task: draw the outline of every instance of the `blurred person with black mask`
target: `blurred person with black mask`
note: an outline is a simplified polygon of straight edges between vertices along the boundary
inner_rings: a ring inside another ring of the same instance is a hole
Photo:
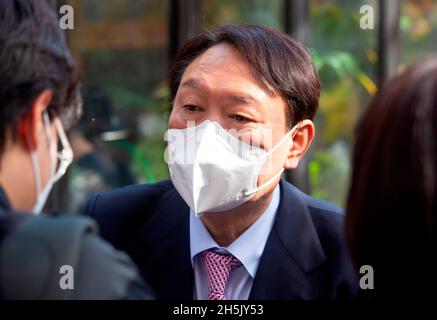
[[[73,153],[64,130],[70,129],[80,114],[81,104],[80,92],[73,61],[55,13],[45,0],[0,0],[0,245],[0,298],[5,299],[146,299],[152,297],[150,289],[139,276],[136,268],[128,257],[98,237],[94,222],[86,217],[40,214],[52,187],[64,174],[73,157]]]

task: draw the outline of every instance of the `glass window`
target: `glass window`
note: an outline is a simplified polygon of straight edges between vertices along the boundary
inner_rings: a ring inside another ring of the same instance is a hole
[[[245,23],[250,24],[261,24],[281,30],[283,25],[283,0],[247,0],[243,1],[225,0],[203,0],[204,22],[205,27],[210,28],[226,24],[241,24]]]
[[[310,190],[313,196],[343,205],[347,191],[350,168],[350,155],[354,129],[357,120],[376,90],[376,66],[378,59],[376,50],[377,36],[377,28],[365,30],[360,29],[360,6],[366,4],[371,5],[375,10],[375,24],[377,19],[377,11],[376,1],[361,1],[311,0],[309,5],[310,15],[310,45],[320,75],[322,86],[320,105],[316,121],[316,138],[311,150],[312,154],[310,158],[309,169]]]
[[[401,8],[400,26],[401,32],[401,44],[402,48],[401,53],[401,67],[414,62],[418,60],[425,55],[433,53],[435,54],[437,50],[437,2],[432,0],[423,0],[419,1],[415,0],[403,0]]]
[[[154,182],[168,177],[168,170],[163,157],[165,146],[163,136],[167,123],[167,110],[165,81],[169,63],[169,40],[168,23],[169,1],[155,0],[73,0],[69,2],[75,10],[75,30],[68,32],[68,39],[74,55],[79,64],[83,82],[84,112],[83,116],[70,138],[76,156],[75,161],[69,173],[70,202],[68,206],[69,211],[77,211],[92,192],[109,190],[118,187],[139,182]]]

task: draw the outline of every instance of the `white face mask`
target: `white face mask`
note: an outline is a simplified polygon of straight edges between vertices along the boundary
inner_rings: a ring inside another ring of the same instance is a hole
[[[54,163],[52,155],[50,155],[50,177],[44,188],[42,188],[41,173],[38,159],[35,151],[31,151],[31,157],[35,180],[35,191],[37,199],[34,207],[31,211],[35,214],[39,214],[44,206],[53,186],[65,173],[68,167],[72,163],[73,157],[73,152],[62,126],[58,120],[54,122],[62,147],[62,151],[58,153],[58,161]],[[43,115],[49,149],[51,153],[56,153],[56,146],[52,142],[50,128],[50,119],[46,110]]]
[[[229,210],[237,207],[247,201],[258,191],[276,180],[282,173],[284,169],[281,170],[261,186],[257,186],[258,177],[268,157],[272,153],[286,140],[294,128],[272,149],[268,152],[263,149],[251,145],[240,140],[223,129],[219,123],[206,120],[198,126],[184,129],[168,129],[166,137],[169,142],[166,152],[166,157],[172,181],[177,191],[196,215],[208,212],[217,212]]]

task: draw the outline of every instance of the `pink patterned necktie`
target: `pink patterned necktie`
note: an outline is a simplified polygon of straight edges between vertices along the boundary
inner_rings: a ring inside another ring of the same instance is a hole
[[[208,276],[208,300],[225,300],[226,286],[229,279],[231,273],[236,269],[242,265],[240,261],[231,254],[221,254],[208,250],[202,252],[203,257]]]

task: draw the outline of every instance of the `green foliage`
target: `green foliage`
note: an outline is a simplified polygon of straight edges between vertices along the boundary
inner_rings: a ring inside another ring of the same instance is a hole
[[[376,65],[376,33],[372,31],[364,31],[359,28],[359,9],[361,5],[361,0],[344,6],[344,2],[334,1],[313,1],[310,14],[312,55],[321,78],[322,88],[319,111],[316,120],[316,138],[313,156],[309,165],[309,177],[311,192],[313,196],[342,205],[347,189],[347,178],[349,174],[349,150],[356,121],[372,95],[377,90],[374,82]]]
[[[143,138],[135,147],[132,151],[135,155],[135,160],[132,165],[133,170],[140,177],[142,181],[150,183],[170,178],[167,165],[164,160],[165,142],[164,144],[163,134],[161,138]]]
[[[230,24],[262,24],[273,28],[280,29],[282,28],[282,0],[247,0],[243,1],[227,0],[207,0],[203,2],[205,13],[204,26],[208,28],[212,28],[219,25]]]
[[[406,65],[420,60],[423,56],[437,52],[437,2],[433,0],[425,0],[421,1],[409,0],[404,0],[404,3],[401,8],[400,28],[401,32],[401,68],[406,66]]]
[[[349,161],[346,153],[340,152],[334,148],[325,150],[320,149],[315,152],[309,166],[309,179],[312,190],[312,195],[317,198],[321,199],[328,200],[340,206],[343,206],[346,195],[348,182],[349,170]]]

